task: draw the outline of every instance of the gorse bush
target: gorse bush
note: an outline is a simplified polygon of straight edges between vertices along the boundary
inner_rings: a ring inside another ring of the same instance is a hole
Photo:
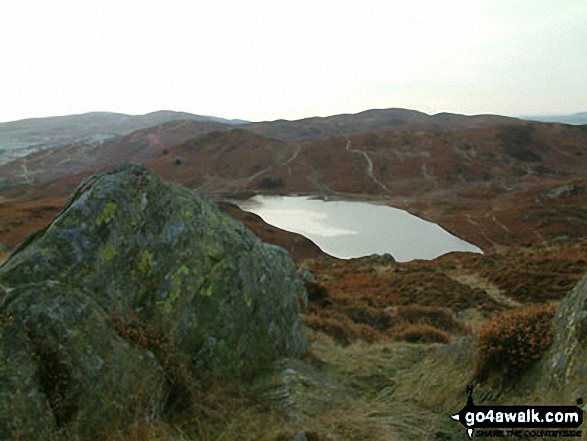
[[[552,321],[557,305],[531,305],[526,308],[497,314],[482,326],[477,335],[478,349],[475,377],[480,380],[489,380],[492,384],[498,381],[505,382],[514,380],[528,368],[530,364],[541,357],[552,341]]]

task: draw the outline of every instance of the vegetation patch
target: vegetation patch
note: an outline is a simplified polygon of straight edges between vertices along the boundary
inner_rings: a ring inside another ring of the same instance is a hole
[[[497,136],[497,140],[499,140],[505,153],[514,158],[520,161],[534,162],[535,161],[541,161],[541,157],[529,149],[537,143],[533,138],[533,126],[513,125],[511,126],[505,126]]]
[[[26,327],[27,334],[34,344],[36,355],[41,359],[40,370],[40,382],[41,388],[44,393],[53,412],[58,427],[64,426],[74,418],[78,410],[78,402],[81,392],[80,381],[73,376],[72,370],[66,355],[60,348],[49,345],[40,338],[34,335],[30,329]]]
[[[477,335],[478,343],[478,348],[475,372],[475,377],[481,381],[488,380],[490,384],[496,385],[506,383],[510,383],[524,373],[532,363],[541,357],[552,341],[552,321],[558,305],[549,305],[543,304],[529,306],[522,309],[496,314],[482,326]]]
[[[282,187],[284,185],[284,181],[281,177],[277,176],[278,177],[266,177],[262,179],[260,183],[260,187],[264,189],[274,189]]]

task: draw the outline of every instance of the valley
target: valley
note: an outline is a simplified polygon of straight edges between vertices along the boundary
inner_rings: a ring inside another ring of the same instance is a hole
[[[193,392],[205,405],[185,412],[198,424],[186,424],[187,418],[138,426],[135,439],[157,439],[177,430],[189,432],[193,439],[257,439],[289,441],[305,430],[305,439],[387,439],[391,429],[396,439],[464,439],[464,432],[446,416],[464,405],[464,386],[474,380],[482,403],[528,400],[566,402],[559,386],[541,391],[534,386],[543,371],[533,370],[515,386],[501,387],[477,376],[479,338],[497,314],[538,312],[559,304],[587,271],[587,128],[495,116],[429,115],[400,108],[305,120],[231,124],[221,120],[175,120],[140,129],[96,143],[75,143],[43,149],[0,166],[0,261],[36,238],[30,234],[42,230],[72,202],[71,195],[84,179],[126,162],[142,163],[167,183],[180,184],[212,201],[222,211],[243,224],[265,242],[283,247],[291,256],[309,295],[303,314],[312,348],[302,361],[285,360],[279,367],[286,377],[247,386],[233,385],[229,392],[215,388]],[[342,259],[328,255],[306,237],[269,225],[258,216],[240,209],[236,203],[256,195],[313,196],[331,200],[359,201],[398,208],[438,225],[450,233],[480,248],[484,253],[451,252],[430,260],[396,261],[389,255]],[[134,338],[149,338],[153,335],[131,321],[117,326]],[[139,263],[140,271],[152,271],[157,266],[146,253]],[[104,247],[98,261],[110,262],[117,253]],[[136,171],[137,188],[150,187],[151,181]],[[215,250],[210,251],[212,268],[221,268]],[[92,227],[104,235],[103,214]],[[162,203],[156,214],[166,205],[152,196],[148,203]],[[144,222],[140,234],[152,234]]]
[[[255,194],[332,195],[350,199],[374,201],[398,208],[435,223],[485,251],[566,235],[582,237],[587,233],[584,207],[587,199],[587,131],[581,126],[527,122],[501,117],[434,116],[392,109],[385,111],[371,111],[360,114],[287,122],[241,124],[238,128],[216,121],[176,121],[141,130],[99,145],[71,145],[38,152],[0,166],[0,185],[5,202],[3,207],[24,215],[17,219],[0,218],[0,242],[11,248],[22,238],[29,222],[33,226],[43,215],[34,210],[59,205],[43,201],[66,197],[84,177],[122,162],[139,162],[149,166],[168,181],[185,185],[214,199],[243,198]],[[334,133],[341,134],[341,127],[354,134],[326,137]]]

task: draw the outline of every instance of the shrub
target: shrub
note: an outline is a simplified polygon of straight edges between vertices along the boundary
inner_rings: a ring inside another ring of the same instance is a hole
[[[517,378],[528,368],[531,363],[540,358],[552,341],[552,322],[557,306],[541,304],[543,305],[532,305],[526,308],[497,314],[482,326],[477,335],[478,349],[475,377],[481,380],[511,381]]]
[[[451,339],[450,335],[446,332],[433,326],[425,324],[406,324],[408,325],[394,327],[389,333],[389,335],[392,339],[400,341],[406,341],[412,343],[449,343]]]
[[[304,284],[307,292],[309,302],[316,305],[320,307],[325,307],[331,304],[329,298],[328,291],[325,286],[315,281],[309,280],[304,280]]]
[[[267,189],[273,189],[281,187],[284,185],[283,179],[282,178],[278,176],[279,177],[267,177],[263,178],[260,184],[261,187]]]

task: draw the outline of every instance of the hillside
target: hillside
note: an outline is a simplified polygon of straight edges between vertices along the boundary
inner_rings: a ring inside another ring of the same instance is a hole
[[[131,115],[108,112],[94,112],[77,115],[73,115],[28,119],[10,122],[0,123],[0,164],[37,151],[73,144],[84,145],[92,145],[99,144],[107,140],[125,135],[137,130],[162,124],[166,122],[184,120],[203,122],[211,121],[226,124],[235,124],[244,122],[236,120],[227,120],[220,118],[196,115],[184,112],[158,111],[142,115]]]
[[[86,145],[73,144],[52,149],[38,151],[0,166],[0,190],[22,185],[41,184],[77,174],[98,171],[118,163],[129,161],[142,161],[151,159],[161,154],[169,147],[183,142],[200,134],[212,131],[229,130],[234,126],[214,121],[200,121],[178,120],[135,131],[127,135],[110,139],[98,144]]]
[[[444,131],[513,123],[516,119],[489,115],[471,117],[446,113],[430,116],[424,113],[405,109],[384,109],[367,111],[352,115],[338,115],[322,118],[309,118],[296,121],[279,120],[270,122],[251,123],[237,119],[229,120],[217,117],[196,115],[184,112],[158,111],[143,115],[130,115],[106,112],[94,112],[85,114],[29,119],[11,122],[0,123],[0,164],[37,152],[61,146],[76,146],[83,149],[117,139],[134,131],[174,121],[210,122],[218,124],[209,130],[219,130],[222,124],[233,126],[240,125],[263,136],[287,141],[317,139],[386,130],[393,128],[411,131],[420,130],[433,130]]]
[[[308,118],[294,121],[280,120],[247,124],[245,128],[265,136],[286,141],[294,141],[309,140],[348,136],[363,133],[377,132],[395,129],[409,132],[428,131],[439,131],[444,132],[457,130],[481,128],[499,125],[514,124],[520,121],[511,118],[494,115],[485,115],[469,116],[446,113],[431,115],[422,112],[406,109],[393,108],[389,109],[375,109],[353,114],[346,114],[323,117]]]
[[[138,131],[119,139],[92,147],[64,147],[34,154],[0,167],[1,185],[5,190],[6,210],[23,213],[12,204],[30,204],[35,199],[41,208],[42,201],[65,196],[87,175],[124,161],[143,162],[168,179],[209,194],[242,196],[256,192],[323,194],[379,200],[440,224],[450,231],[486,250],[510,244],[568,233],[587,234],[585,218],[587,166],[587,132],[580,127],[541,123],[530,123],[441,132],[415,132],[396,129],[381,132],[306,141],[285,142],[255,134],[242,126],[238,129],[220,123],[180,121]],[[29,222],[38,222],[44,215],[24,215],[17,220],[4,218],[0,241],[11,247]]]

